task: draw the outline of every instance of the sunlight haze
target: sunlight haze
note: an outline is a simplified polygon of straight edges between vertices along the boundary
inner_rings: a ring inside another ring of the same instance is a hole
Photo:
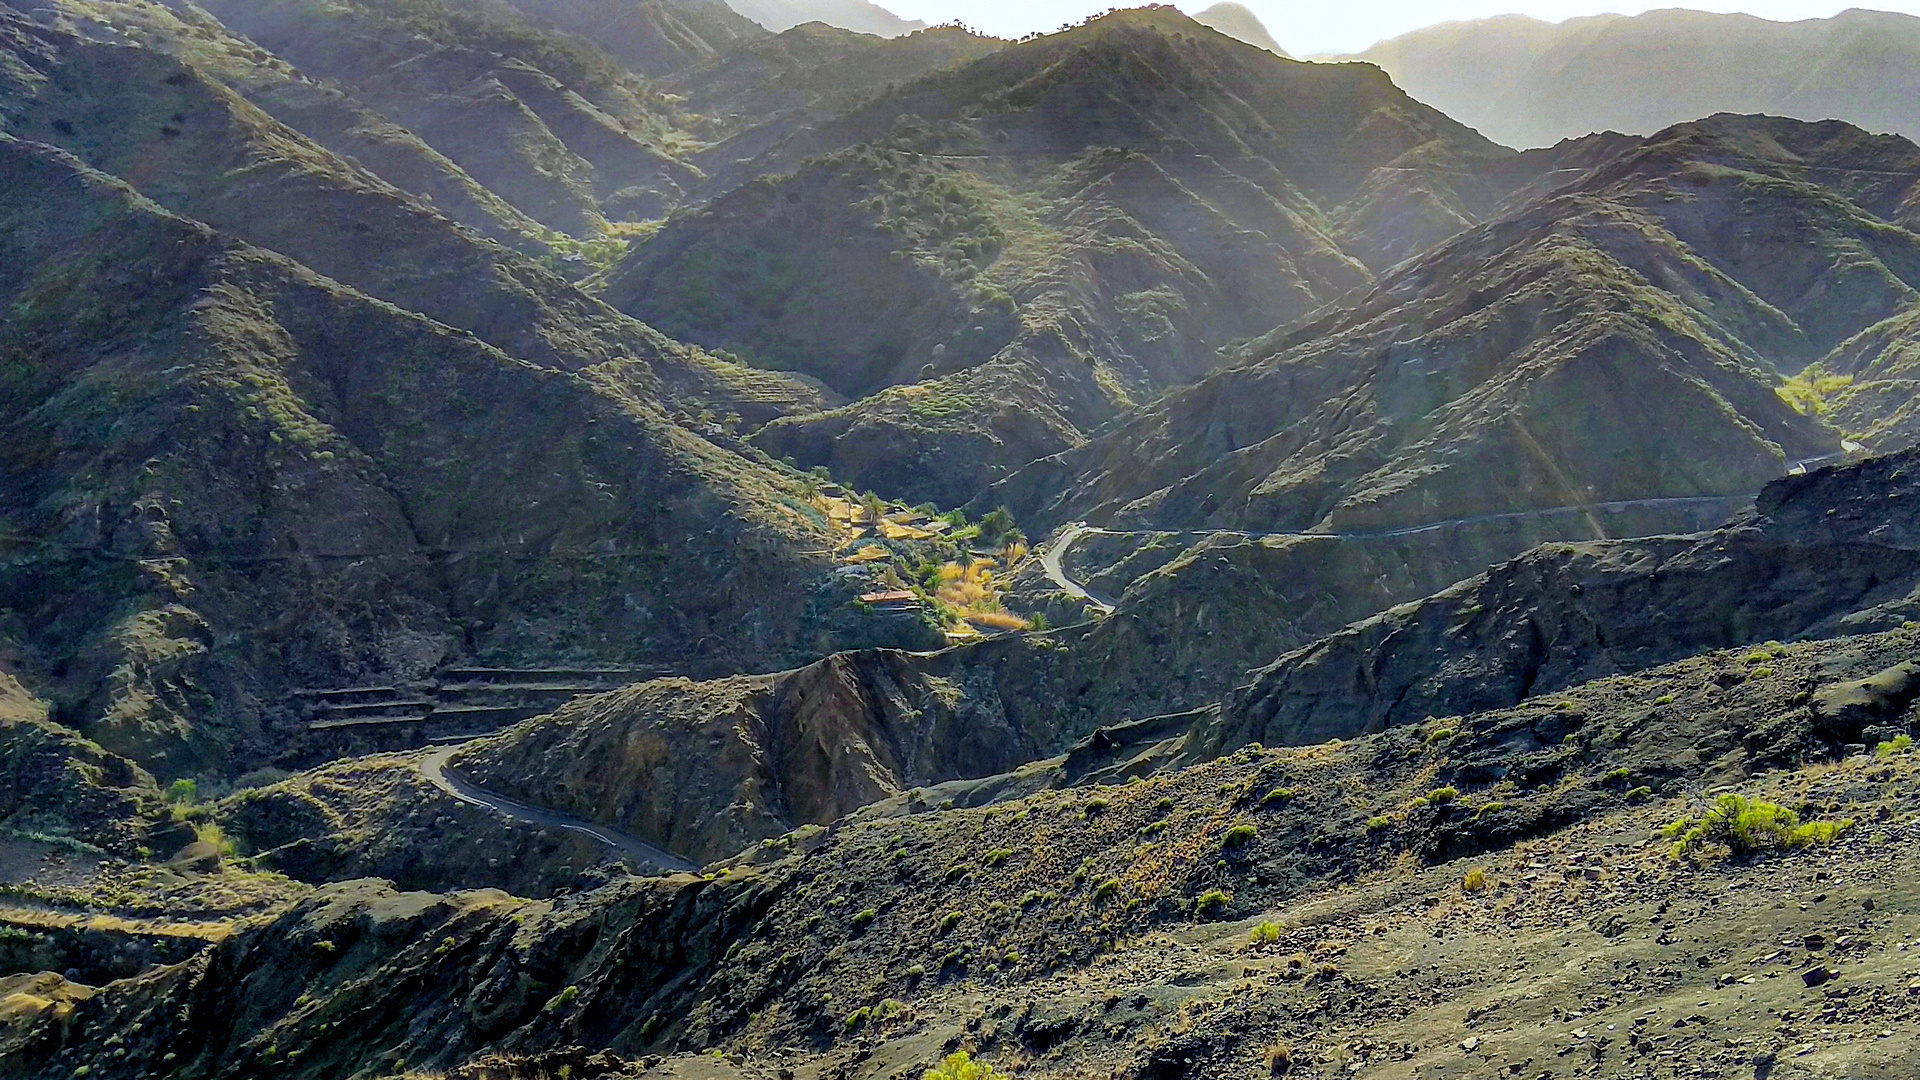
[[[1742,12],[1773,20],[1827,18],[1856,5],[1789,0],[1748,0],[1742,3],[1644,4],[1581,3],[1574,0],[1508,4],[1499,0],[1361,0],[1340,4],[1299,3],[1292,0],[1244,0],[1288,52],[1302,56],[1358,52],[1378,41],[1441,22],[1478,19],[1517,12],[1550,22],[1605,13],[1634,14],[1673,6],[1719,12]],[[1034,31],[1051,31],[1114,5],[1082,0],[888,0],[881,5],[901,16],[934,24],[958,20],[980,31],[1010,38]],[[1920,2],[1870,5],[1875,9],[1920,14]],[[1194,13],[1212,5],[1214,0],[1186,0],[1177,6]]]

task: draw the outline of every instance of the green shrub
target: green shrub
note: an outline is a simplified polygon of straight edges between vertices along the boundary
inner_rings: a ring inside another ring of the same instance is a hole
[[[852,925],[856,928],[863,928],[871,924],[878,917],[875,909],[869,908],[861,911],[852,918]]]
[[[1392,826],[1392,819],[1386,816],[1375,816],[1367,819],[1365,826],[1368,832],[1375,832],[1387,829]]]
[[[1223,836],[1223,847],[1229,849],[1240,847],[1252,841],[1257,836],[1257,828],[1250,824],[1241,824],[1230,828]]]
[[[579,996],[579,988],[574,985],[568,985],[547,1001],[543,1008],[543,1012],[551,1014],[570,1005]]]
[[[1431,790],[1425,797],[1425,801],[1430,805],[1443,805],[1455,802],[1461,794],[1455,787],[1442,787]]]
[[[1671,704],[1676,700],[1674,694],[1670,693],[1666,693],[1655,698],[1653,702],[1654,706],[1663,706]]]
[[[197,787],[197,782],[192,779],[181,778],[174,781],[168,788],[167,797],[170,803],[182,805],[193,805],[200,802]]]
[[[1277,803],[1290,802],[1298,796],[1294,788],[1286,787],[1280,787],[1271,790],[1263,796],[1260,805],[1263,807]]]
[[[963,916],[960,911],[948,911],[935,926],[935,936],[943,935],[948,932],[962,920]]]
[[[1427,734],[1425,741],[1429,743],[1433,743],[1453,738],[1456,734],[1455,729],[1442,727]]]
[[[1624,797],[1630,802],[1640,802],[1649,800],[1654,796],[1651,788],[1643,785],[1634,788],[1626,792]]]
[[[1802,823],[1794,811],[1773,803],[1729,793],[1722,796],[1701,819],[1679,819],[1662,829],[1663,837],[1675,840],[1671,853],[1676,858],[1695,853],[1703,843],[1722,843],[1736,856],[1743,856],[1774,848],[1795,848],[1830,842],[1853,825],[1854,821]]]
[[[985,856],[985,860],[988,866],[997,866],[1012,856],[1013,852],[1010,848],[991,849]]]
[[[1262,921],[1250,932],[1250,942],[1254,945],[1276,944],[1280,936],[1280,928],[1278,924],[1270,921]]]
[[[1222,890],[1212,889],[1201,894],[1197,899],[1195,905],[1195,911],[1197,915],[1206,916],[1216,913],[1224,909],[1230,900],[1230,896]]]
[[[958,1052],[945,1058],[939,1065],[924,1072],[922,1080],[1008,1080],[1005,1074],[999,1073],[986,1063],[973,1061],[967,1052]]]
[[[1623,783],[1629,779],[1631,775],[1630,770],[1624,767],[1619,767],[1606,772],[1601,778],[1602,783]]]
[[[1486,890],[1488,883],[1487,874],[1484,868],[1477,868],[1470,870],[1462,879],[1462,890],[1467,893],[1476,893]]]
[[[1908,753],[1912,750],[1913,740],[1910,735],[1903,733],[1897,735],[1892,739],[1879,743],[1875,752],[1877,757],[1884,759]]]

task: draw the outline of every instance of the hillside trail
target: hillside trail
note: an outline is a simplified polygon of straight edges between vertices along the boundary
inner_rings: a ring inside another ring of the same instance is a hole
[[[1669,508],[1716,503],[1732,505],[1751,501],[1752,495],[1653,498],[1545,508],[1456,518],[1384,530],[1348,532],[1259,532],[1219,529],[1206,530],[1106,529],[1078,521],[1066,527],[1048,546],[1042,556],[1042,566],[1049,579],[1066,594],[1110,612],[1116,609],[1119,601],[1096,592],[1068,576],[1062,563],[1073,544],[1086,536],[1099,535],[1119,536],[1150,535],[1186,537],[1196,542],[1219,535],[1243,540],[1292,539],[1370,540],[1400,538],[1446,529],[1499,522],[1528,520],[1560,515],[1615,513],[1638,509]],[[1810,459],[1795,464],[1798,471],[1826,459]]]
[[[639,862],[666,872],[690,872],[699,870],[698,865],[653,844],[611,828],[503,797],[480,788],[463,778],[448,765],[450,757],[469,743],[457,742],[429,748],[418,761],[417,768],[430,783],[457,800],[493,811],[509,818],[546,828],[554,828],[586,835]]]

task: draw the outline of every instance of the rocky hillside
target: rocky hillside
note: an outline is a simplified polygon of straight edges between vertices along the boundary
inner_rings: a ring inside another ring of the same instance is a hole
[[[995,493],[1033,521],[1108,520],[1149,526],[1358,531],[1558,506],[1752,491],[1801,460],[1838,454],[1842,437],[1807,403],[1792,407],[1781,383],[1861,331],[1909,309],[1920,274],[1920,237],[1909,229],[1920,154],[1908,141],[1839,124],[1718,116],[1638,142],[1589,165],[1573,146],[1574,179],[1396,268],[1359,304],[1281,329],[1247,347],[1232,367],[1136,412],[1099,440],[1028,468]]]
[[[1920,528],[1909,513],[1920,457],[1911,452],[1843,470],[1823,470],[1769,484],[1751,518],[1704,536],[1543,547],[1418,603],[1396,608],[1279,658],[1228,704],[1229,740],[1300,743],[1519,702],[1615,672],[1632,671],[1709,649],[1759,645],[1727,678],[1771,677],[1777,642],[1899,627],[1920,612],[1920,556],[1914,544]]]
[[[798,369],[859,400],[845,409],[773,425],[755,438],[766,450],[902,498],[951,503],[1027,460],[1073,446],[1120,410],[1213,369],[1218,348],[1360,290],[1399,253],[1446,236],[1492,208],[1521,179],[1493,167],[1512,155],[1407,97],[1371,67],[1297,64],[1235,41],[1164,8],[1116,14],[908,82],[826,122],[797,127],[743,170],[741,185],[699,210],[675,216],[608,276],[607,301],[680,337],[768,367]]]
[[[1050,729],[1059,722],[1028,687],[997,684],[1007,673],[959,652],[926,659],[895,652],[841,653],[794,672],[700,684],[667,679],[577,703],[457,753],[449,763],[482,787],[586,820],[609,824],[701,862],[722,858],[806,824],[827,825],[865,806],[923,786],[1011,771],[1079,736]]]
[[[813,520],[796,508],[796,482],[689,435],[617,373],[552,371],[509,356],[468,335],[370,299],[292,262],[173,215],[53,147],[5,138],[4,296],[12,314],[0,343],[9,392],[0,408],[5,450],[6,631],[61,720],[163,774],[247,769],[283,744],[292,688],[404,681],[453,658],[504,661],[678,657],[750,665],[790,649],[804,655],[831,641],[851,593],[804,551],[822,546]]]
[[[1508,145],[1532,148],[1605,130],[1647,135],[1677,123],[1721,112],[1764,113],[1807,120],[1840,119],[1872,131],[1920,137],[1920,112],[1915,105],[1914,59],[1920,55],[1920,19],[1895,12],[1851,9],[1829,18],[1772,21],[1743,14],[1670,9],[1629,16],[1606,15],[1549,23],[1518,15],[1445,23],[1379,43],[1352,58],[1379,64],[1409,93]]]
[[[0,1076],[462,1080],[1193,1080],[1215,1077],[1829,1080],[1904,1075],[1916,1042],[1920,755],[1920,410],[1920,147],[1849,123],[1727,113],[1512,151],[1405,91],[1377,65],[1288,60],[1243,7],[1131,9],[1013,42],[913,24],[847,0],[0,0]],[[1864,26],[1897,55],[1899,21],[1854,13],[1794,30]],[[1685,25],[1667,14],[1581,26]],[[1826,50],[1866,71],[1859,40]]]
[[[881,1078],[964,1049],[1000,1067],[1063,1076],[1094,1068],[1170,1075],[1350,1072],[1354,1063],[1397,1076],[1468,1064],[1501,1070],[1662,1061],[1721,1075],[1760,1058],[1831,1064],[1901,1055],[1914,1007],[1903,989],[1913,883],[1900,871],[1917,841],[1904,790],[1917,768],[1910,750],[1848,757],[1843,743],[1909,723],[1826,724],[1807,712],[1803,685],[1823,700],[1913,654],[1912,630],[1782,648],[1776,676],[1720,682],[1744,656],[1721,653],[1568,691],[1550,708],[1500,710],[1309,749],[1247,749],[1198,768],[1124,786],[1044,792],[989,807],[862,817],[697,876],[613,880],[548,902],[497,893],[403,894],[369,881],[328,887],[185,960],[96,991],[41,986],[0,1049],[20,1076],[66,1076],[119,1050],[195,1078],[270,1067],[293,1077],[454,1066],[473,1054],[612,1050],[602,1068],[757,1075],[753,1061]],[[1711,824],[1707,786],[1792,815],[1785,826],[1741,840]],[[1710,823],[1676,855],[1677,829],[1705,817]]]
[[[708,64],[660,81],[662,91],[681,98],[682,124],[714,145],[695,153],[693,160],[717,175],[732,172],[726,162],[759,153],[792,132],[825,122],[841,111],[886,88],[996,51],[1005,43],[950,26],[923,30],[890,40],[816,23],[806,23],[770,37],[736,47]]]
[[[11,132],[64,147],[101,171],[132,176],[141,193],[172,210],[289,256],[379,299],[464,330],[517,357],[557,369],[619,368],[621,377],[680,402],[681,412],[717,407],[761,418],[823,401],[811,386],[740,369],[687,349],[590,298],[548,267],[482,240],[372,173],[281,124],[195,65],[204,50],[187,50],[176,36],[165,50],[129,49],[90,37],[75,23],[43,28],[0,9],[0,48],[12,60],[0,82],[0,115]]]
[[[656,144],[670,124],[652,90],[622,64],[642,62],[631,55],[618,62],[608,50],[622,47],[619,31],[596,32],[592,43],[544,32],[513,9],[388,0],[323,5],[302,0],[258,2],[207,4],[207,9],[237,33],[402,125],[503,199],[551,230],[582,237],[596,236],[607,220],[656,214],[695,175]],[[711,58],[710,46],[675,60],[668,70]],[[662,5],[618,5],[618,12],[659,12]],[[579,16],[578,4],[554,6]],[[710,8],[732,14],[716,1]]]

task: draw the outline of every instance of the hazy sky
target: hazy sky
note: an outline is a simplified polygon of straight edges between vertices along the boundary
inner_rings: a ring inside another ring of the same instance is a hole
[[[1717,11],[1743,11],[1766,18],[1783,20],[1826,17],[1853,6],[1920,14],[1920,0],[1895,0],[1879,3],[1825,3],[1814,0],[1707,0],[1696,3],[1609,3],[1604,0],[1240,0],[1261,17],[1282,47],[1297,55],[1359,51],[1373,42],[1438,22],[1517,12],[1552,21],[1607,12],[1630,14],[1667,6]],[[979,30],[1003,37],[1050,30],[1114,6],[1135,6],[1145,0],[1116,4],[1116,0],[875,0],[882,6],[904,17],[936,23],[958,19]],[[1215,0],[1179,0],[1178,7],[1191,12],[1207,7]]]

